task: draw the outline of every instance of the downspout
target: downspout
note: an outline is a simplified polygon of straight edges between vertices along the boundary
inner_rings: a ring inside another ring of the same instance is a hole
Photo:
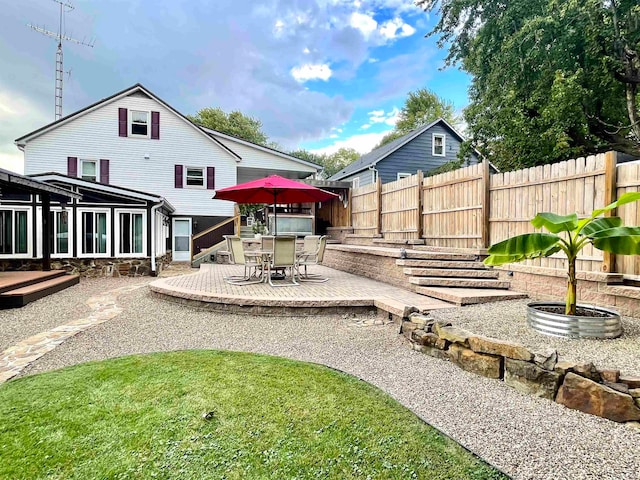
[[[151,244],[151,271],[153,276],[157,276],[156,271],[156,225],[155,227],[156,219],[156,213],[158,209],[165,205],[165,199],[163,198],[157,205],[154,205],[151,209],[151,235],[152,239]]]

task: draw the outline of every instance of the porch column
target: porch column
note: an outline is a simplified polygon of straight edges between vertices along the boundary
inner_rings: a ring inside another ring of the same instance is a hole
[[[42,265],[43,271],[51,271],[50,257],[51,255],[50,246],[50,240],[52,235],[50,217],[50,194],[46,193],[41,193],[42,203],[42,252],[43,256]]]

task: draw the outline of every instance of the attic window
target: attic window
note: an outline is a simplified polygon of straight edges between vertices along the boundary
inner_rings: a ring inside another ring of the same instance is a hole
[[[148,137],[149,126],[149,112],[143,111],[139,111],[131,110],[130,135],[133,136]]]
[[[433,134],[432,151],[432,156],[445,156],[445,134]]]

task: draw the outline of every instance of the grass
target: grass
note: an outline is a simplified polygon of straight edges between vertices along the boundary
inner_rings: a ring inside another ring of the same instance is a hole
[[[248,478],[281,479],[363,478],[498,479],[504,476],[422,421],[383,392],[355,378],[318,365],[253,354],[215,351],[186,351],[127,357],[85,364],[12,381],[0,387],[0,478],[107,479],[148,479],[191,478],[244,479]]]

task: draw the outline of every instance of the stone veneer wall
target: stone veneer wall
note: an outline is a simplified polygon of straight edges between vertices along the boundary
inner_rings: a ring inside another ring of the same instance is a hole
[[[83,277],[115,277],[128,276],[133,277],[151,275],[151,260],[147,258],[106,258],[92,259],[67,258],[63,259],[51,259],[51,270],[64,270],[69,273],[78,274]],[[14,259],[12,260],[0,260],[0,271],[31,271],[42,270],[42,259]],[[172,261],[170,252],[156,259],[156,269],[158,274]]]
[[[323,265],[328,267],[369,278],[402,288],[408,289],[409,284],[407,276],[403,274],[403,269],[396,265],[397,257],[391,257],[344,251],[333,249],[329,246],[325,251]]]
[[[447,322],[432,321],[428,316],[413,312],[402,321],[402,333],[411,341],[413,349],[434,357],[453,362],[463,369],[476,374],[500,380],[519,391],[555,401],[567,407],[619,422],[640,422],[640,376],[622,375],[619,370],[599,370],[592,363],[578,364],[559,360],[556,350],[551,349],[541,352],[533,352],[522,345],[477,335],[453,326]]]

